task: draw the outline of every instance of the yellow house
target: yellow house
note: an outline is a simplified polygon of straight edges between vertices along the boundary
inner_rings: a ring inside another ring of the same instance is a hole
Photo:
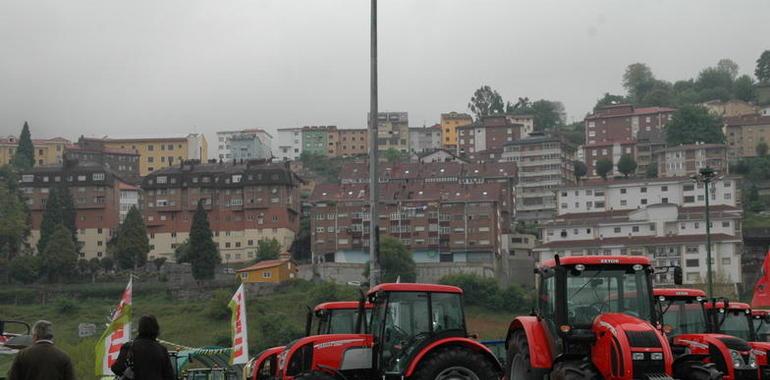
[[[107,138],[103,140],[104,147],[113,149],[128,150],[138,153],[140,156],[139,172],[140,176],[145,176],[154,171],[176,165],[179,165],[182,160],[195,159],[205,162],[207,159],[207,143],[203,134],[190,134],[185,137],[155,138],[119,139]]]
[[[266,260],[245,268],[236,271],[238,277],[244,283],[279,283],[290,279],[294,279],[298,270],[296,263],[292,260],[288,259],[277,259],[275,260]]]
[[[473,119],[470,115],[463,113],[452,112],[441,114],[442,145],[445,147],[453,147],[457,145],[457,132],[455,128],[468,125],[473,123]]]
[[[65,147],[72,143],[68,140],[60,137],[48,139],[32,139],[35,153],[35,166],[52,165],[61,164]],[[18,146],[18,138],[14,136],[10,136],[6,138],[0,138],[0,166],[10,163]]]

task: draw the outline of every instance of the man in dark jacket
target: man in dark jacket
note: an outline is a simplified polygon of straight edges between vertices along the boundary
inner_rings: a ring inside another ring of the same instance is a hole
[[[127,368],[131,365],[135,380],[174,380],[174,372],[172,367],[167,349],[156,340],[159,335],[159,324],[154,316],[148,315],[140,318],[139,322],[137,338],[132,342],[127,343],[122,346],[118,358],[111,368],[114,374],[119,376],[123,375]]]
[[[34,324],[32,332],[32,339],[34,344],[20,351],[14,360],[11,368],[8,373],[8,380],[75,380],[73,365],[67,354],[55,347],[53,343],[53,335],[52,322],[41,320]]]

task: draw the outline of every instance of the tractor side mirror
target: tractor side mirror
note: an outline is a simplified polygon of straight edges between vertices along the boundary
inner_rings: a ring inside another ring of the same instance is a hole
[[[683,283],[683,277],[682,268],[679,266],[675,266],[674,269],[674,281],[675,285],[682,285]]]

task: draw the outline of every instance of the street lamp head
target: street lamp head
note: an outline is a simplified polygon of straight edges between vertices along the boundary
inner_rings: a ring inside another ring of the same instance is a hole
[[[707,167],[705,167],[699,170],[700,175],[707,179],[714,177],[716,174],[716,173],[713,168]]]

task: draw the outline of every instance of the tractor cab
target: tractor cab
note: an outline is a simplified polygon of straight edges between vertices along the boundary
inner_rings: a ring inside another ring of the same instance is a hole
[[[279,357],[280,378],[326,379],[333,378],[360,379],[384,378],[391,379],[414,378],[419,379],[452,378],[485,379],[498,378],[502,370],[496,358],[487,347],[468,337],[462,302],[462,289],[453,286],[407,283],[389,283],[376,286],[369,291],[366,298],[372,306],[369,334],[341,334],[321,335],[300,339],[292,343]]]
[[[673,366],[675,377],[684,378],[691,374],[701,373],[703,378],[711,378],[721,376],[726,380],[743,379],[757,379],[759,375],[759,365],[751,347],[746,340],[725,334],[711,333],[707,315],[704,305],[707,301],[705,292],[697,289],[653,289],[658,311],[661,316],[664,330],[670,341],[675,360]]]
[[[770,342],[770,311],[766,310],[762,310],[752,309],[751,314],[753,323],[753,327],[756,337],[756,341],[761,342]]]
[[[538,304],[533,316],[519,316],[511,322],[506,340],[508,355],[506,374],[508,379],[570,378],[574,375],[620,379],[634,379],[653,376],[670,379],[673,360],[668,341],[657,328],[658,316],[655,312],[652,291],[652,276],[654,272],[649,258],[641,256],[574,256],[557,258],[545,261],[536,269],[538,281]],[[676,268],[674,279],[682,278]]]
[[[747,303],[712,300],[706,303],[705,305],[713,331],[738,337],[747,341],[751,347],[760,368],[762,379],[770,379],[770,364],[768,360],[768,353],[770,350],[770,343],[759,340],[754,325],[751,308]]]

